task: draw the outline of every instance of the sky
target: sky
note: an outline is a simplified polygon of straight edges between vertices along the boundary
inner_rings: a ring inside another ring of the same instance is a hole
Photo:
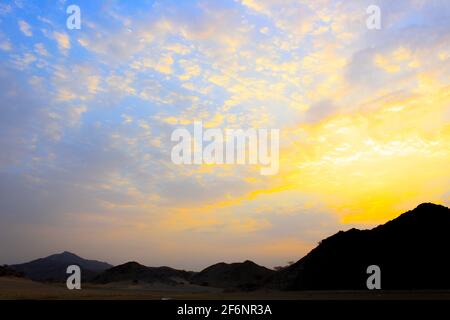
[[[166,265],[197,271],[213,263],[251,260],[268,267],[284,265],[305,255],[323,238],[352,227],[369,228],[385,222],[423,202],[450,204],[450,2],[445,0],[351,1],[324,0],[116,1],[0,1],[0,263],[18,263],[67,250],[84,257],[118,264],[134,260],[150,266]],[[256,165],[175,165],[171,160],[171,133],[178,128],[190,128],[198,120],[207,128],[274,128],[280,130],[279,174],[263,176]],[[81,9],[81,29],[68,29],[66,8],[73,4]],[[369,29],[366,24],[370,4],[380,7],[381,29]]]

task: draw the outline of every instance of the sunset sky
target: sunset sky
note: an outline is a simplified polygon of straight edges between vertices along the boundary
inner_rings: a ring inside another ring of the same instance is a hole
[[[450,205],[450,1],[442,0],[348,0],[92,1],[15,1],[0,1],[0,263],[16,263],[67,250],[86,257],[117,264],[133,260],[152,266],[164,265],[197,270],[219,261],[232,262],[249,259],[270,268],[302,257],[326,236],[352,227],[369,228],[393,218],[425,201]],[[178,128],[192,129],[193,122],[201,120],[207,128],[274,128],[280,130],[280,167],[278,175],[263,176],[256,165],[174,165],[171,160],[171,133]],[[66,8],[73,3],[81,8],[81,30],[68,30]],[[381,30],[368,30],[366,7],[374,4],[381,8]]]

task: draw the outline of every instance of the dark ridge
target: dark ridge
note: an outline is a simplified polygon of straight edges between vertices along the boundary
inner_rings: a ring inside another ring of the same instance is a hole
[[[222,288],[235,288],[243,290],[251,290],[259,288],[275,271],[266,268],[258,265],[251,261],[247,260],[242,263],[233,263],[229,264],[221,262],[211,266],[194,275],[191,282],[201,285]]]
[[[423,203],[413,210],[409,211],[390,221],[371,230],[365,230],[351,229],[345,232],[341,231],[324,240],[308,254],[294,264],[280,271],[269,280],[267,285],[273,288],[293,290],[324,290],[367,289],[366,285],[367,275],[366,270],[369,265],[378,265],[381,269],[381,289],[450,289],[450,256],[448,252],[450,244],[450,209],[444,206],[427,203]]]
[[[148,267],[140,264],[134,261],[132,261],[109,269],[98,275],[91,281],[94,283],[98,283],[103,284],[117,282],[129,281],[133,283],[155,283],[155,282],[174,285],[177,284],[187,283],[191,277],[193,273],[187,271],[174,269],[166,266],[158,267]]]
[[[24,274],[15,270],[7,265],[3,265],[5,266],[0,266],[0,277],[24,277]]]

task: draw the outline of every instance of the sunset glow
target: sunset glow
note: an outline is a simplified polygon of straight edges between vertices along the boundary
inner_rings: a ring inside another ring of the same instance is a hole
[[[269,268],[299,259],[327,235],[356,226],[368,228],[391,219],[423,202],[450,205],[450,2],[437,0],[363,1],[306,0],[152,1],[75,1],[81,10],[81,30],[69,30],[66,26],[66,1],[3,1],[0,5],[0,236],[1,263],[20,262],[67,249],[118,264],[138,257],[148,265],[170,265],[196,270],[223,259],[229,262],[250,259]],[[261,165],[206,164],[178,166],[171,161],[171,133],[178,128],[192,128],[194,121],[202,121],[205,128],[271,128],[280,130],[279,174],[260,175]],[[366,8],[374,3],[381,8],[382,29],[368,30]]]

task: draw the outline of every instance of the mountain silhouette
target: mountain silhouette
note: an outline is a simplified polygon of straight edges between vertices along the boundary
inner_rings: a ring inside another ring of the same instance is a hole
[[[70,252],[65,251],[58,254],[54,254],[47,257],[34,260],[26,263],[9,266],[18,272],[22,272],[27,278],[38,281],[65,281],[69,275],[66,272],[68,265],[78,265],[82,272],[81,271],[82,280],[86,281],[91,279],[96,275],[101,272],[112,267],[110,264],[94,260],[90,260],[84,259]]]
[[[381,289],[450,289],[450,257],[449,253],[450,241],[450,209],[446,207],[429,203],[423,203],[416,208],[401,215],[397,218],[371,230],[364,230],[352,229],[345,232],[341,231],[323,241],[307,255],[292,265],[276,273],[268,283],[268,287],[291,290],[324,290],[367,289],[366,281],[369,276],[366,272],[368,266],[373,265],[379,266],[381,270]]]
[[[206,268],[192,277],[192,282],[201,285],[222,288],[236,288],[246,290],[252,290],[261,286],[269,277],[275,273],[275,271],[266,268],[258,265],[251,261],[248,260],[242,263],[233,263],[229,264],[225,263],[218,263]]]
[[[321,241],[319,245],[297,262],[279,271],[270,270],[247,260],[241,263],[218,263],[208,267],[200,272],[192,272],[165,267],[148,267],[135,262],[130,262],[114,267],[104,262],[84,259],[70,252],[64,252],[22,264],[0,267],[0,275],[24,275],[28,278],[39,281],[64,281],[67,277],[66,270],[68,265],[77,265],[81,267],[83,280],[99,284],[118,282],[179,284],[186,283],[228,289],[252,290],[262,287],[283,290],[366,290],[367,270],[368,266],[377,265],[381,270],[381,289],[420,290],[431,290],[450,289],[450,256],[448,252],[450,245],[450,208],[430,203],[424,203],[392,220],[370,230],[359,230],[354,228],[347,231],[341,231]]]
[[[148,267],[135,262],[127,262],[127,263],[111,268],[96,276],[92,281],[94,283],[104,284],[114,282],[130,281],[134,283],[152,283],[156,282],[168,284],[174,284],[186,282],[191,278],[192,272],[181,270],[179,270],[164,266],[160,267]]]

